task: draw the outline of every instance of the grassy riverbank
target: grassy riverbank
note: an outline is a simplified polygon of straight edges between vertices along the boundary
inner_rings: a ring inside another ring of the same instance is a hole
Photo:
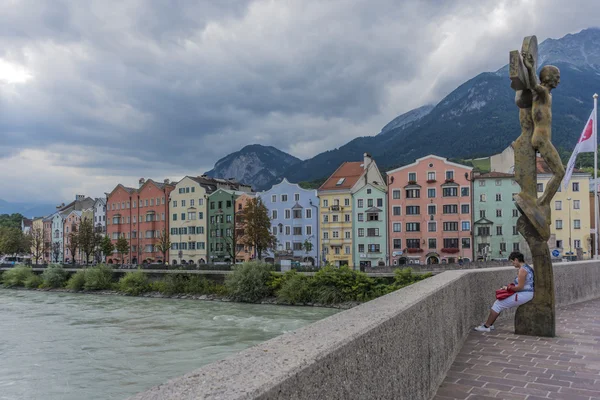
[[[110,266],[102,265],[82,270],[70,275],[60,265],[49,266],[41,275],[36,275],[30,267],[20,266],[4,272],[1,277],[3,287],[52,290],[92,293],[117,294],[136,296],[184,298],[278,304],[301,305],[338,306],[344,304],[346,308],[381,296],[431,276],[431,274],[414,274],[409,268],[396,270],[394,278],[372,278],[361,272],[345,268],[324,267],[313,276],[308,276],[292,271],[281,274],[275,273],[272,265],[254,262],[235,265],[234,273],[227,276],[224,284],[217,283],[202,276],[182,274],[172,274],[158,280],[151,280],[143,270],[129,271],[117,281]]]

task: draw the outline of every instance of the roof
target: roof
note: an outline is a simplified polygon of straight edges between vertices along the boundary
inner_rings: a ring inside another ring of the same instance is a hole
[[[364,173],[363,162],[344,162],[323,184],[318,190],[340,190],[351,189]]]
[[[547,163],[543,158],[538,156],[537,158],[536,156],[536,165],[537,173],[540,174],[551,174],[553,173]],[[574,167],[573,172],[574,173],[585,173],[585,171],[575,168]]]
[[[505,173],[501,172],[497,172],[493,171],[494,172],[490,172],[477,175],[474,176],[474,179],[499,178],[514,178],[514,174]]]
[[[447,165],[451,165],[456,167],[463,168],[469,170],[473,170],[473,167],[448,161],[449,159],[431,154],[417,159],[413,163],[402,166],[386,172],[388,176],[393,173],[402,170],[412,167],[417,166],[420,162],[429,158],[433,158],[439,160],[443,162]]]

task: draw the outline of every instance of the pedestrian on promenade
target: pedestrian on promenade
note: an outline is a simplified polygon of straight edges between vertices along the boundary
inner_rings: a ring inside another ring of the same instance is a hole
[[[513,285],[505,286],[500,288],[515,293],[502,300],[496,300],[491,309],[486,322],[475,328],[476,331],[483,332],[489,332],[494,329],[494,322],[502,311],[508,309],[521,305],[528,302],[533,299],[534,291],[534,273],[533,268],[525,263],[523,254],[519,252],[512,252],[509,256],[509,260],[514,267],[518,269],[518,273]]]

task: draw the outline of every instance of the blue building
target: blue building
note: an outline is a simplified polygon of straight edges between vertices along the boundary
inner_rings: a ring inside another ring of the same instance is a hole
[[[309,263],[316,266],[320,265],[318,250],[319,246],[318,240],[319,230],[318,223],[319,201],[316,190],[310,190],[302,189],[299,185],[290,183],[284,178],[280,183],[273,186],[270,190],[259,193],[258,195],[269,211],[273,233],[277,239],[277,247],[275,252],[267,252],[264,257],[266,262],[279,262],[283,260],[289,260]]]

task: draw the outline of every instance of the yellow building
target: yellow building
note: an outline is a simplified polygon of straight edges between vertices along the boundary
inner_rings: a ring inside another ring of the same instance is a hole
[[[322,261],[337,266],[347,265],[353,267],[353,229],[352,194],[368,183],[376,182],[381,185],[385,185],[377,167],[370,155],[365,153],[363,162],[344,162],[323,184],[318,190],[317,194],[320,200],[319,216],[320,220],[319,233]]]
[[[557,250],[561,253],[559,257],[569,256],[570,251],[580,259],[592,259],[592,251],[590,217],[590,207],[589,184],[590,174],[575,170],[566,190],[562,184],[559,192],[553,198],[551,206],[551,216],[552,220],[551,231],[551,237],[549,241],[549,251]],[[538,197],[543,193],[552,174],[545,163],[538,158],[538,168],[537,185]]]

